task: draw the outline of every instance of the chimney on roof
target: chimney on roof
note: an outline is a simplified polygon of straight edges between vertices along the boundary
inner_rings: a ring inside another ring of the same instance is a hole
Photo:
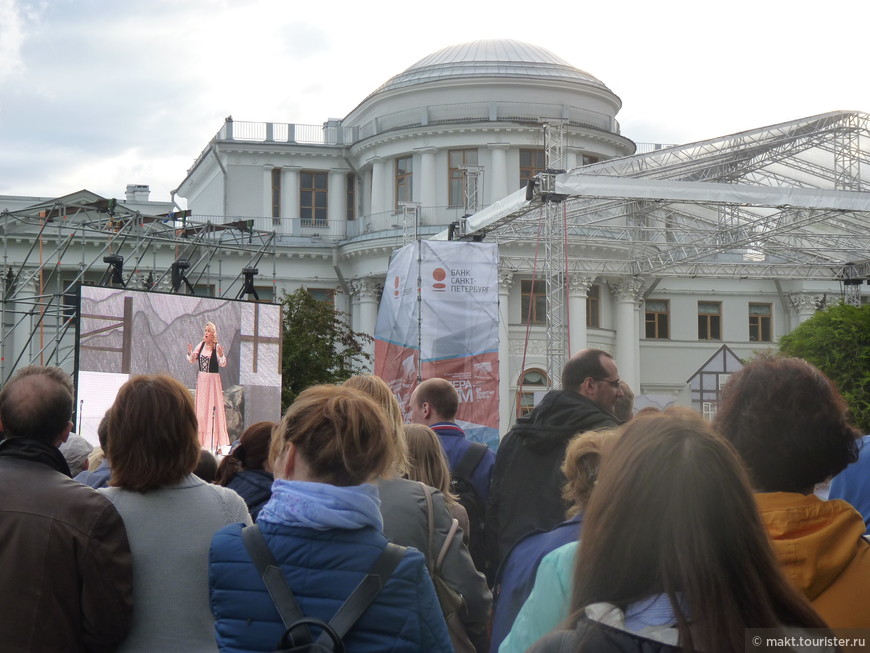
[[[126,187],[126,200],[128,203],[135,202],[148,202],[150,194],[150,186],[141,184],[128,184]]]

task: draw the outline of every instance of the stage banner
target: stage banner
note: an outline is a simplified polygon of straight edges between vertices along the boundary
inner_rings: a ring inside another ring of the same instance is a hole
[[[392,256],[379,309],[375,335],[375,373],[389,383],[400,402],[407,418],[410,412],[410,396],[417,383],[418,365],[422,380],[439,376],[453,383],[459,393],[460,403],[457,421],[471,440],[483,442],[495,449],[498,443],[498,252],[496,244],[446,241],[419,241],[397,250]]]

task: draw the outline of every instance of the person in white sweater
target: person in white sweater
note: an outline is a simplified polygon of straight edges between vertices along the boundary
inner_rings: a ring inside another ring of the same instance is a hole
[[[200,455],[195,408],[188,389],[167,375],[140,375],[133,377],[121,388],[108,416],[108,456],[112,471],[111,487],[99,490],[114,504],[124,521],[133,557],[134,612],[132,629],[119,651],[126,652],[183,651],[190,653],[217,650],[208,592],[208,555],[211,538],[218,529],[233,523],[252,523],[246,505],[239,495],[230,489],[208,484],[192,474]]]

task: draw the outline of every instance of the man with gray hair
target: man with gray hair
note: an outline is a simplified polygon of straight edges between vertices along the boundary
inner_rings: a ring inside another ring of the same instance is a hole
[[[3,525],[3,545],[0,549],[0,639],[4,650],[25,651],[113,651],[123,642],[132,623],[132,561],[124,524],[112,503],[98,492],[72,480],[68,464],[57,447],[67,440],[72,426],[73,387],[70,377],[58,367],[29,366],[19,371],[0,390],[0,429],[4,438],[0,445],[0,521]]]

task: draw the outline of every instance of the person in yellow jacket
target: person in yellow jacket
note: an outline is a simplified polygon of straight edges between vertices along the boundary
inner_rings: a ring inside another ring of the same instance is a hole
[[[846,402],[832,381],[810,363],[794,358],[763,356],[733,375],[727,386],[713,426],[735,446],[747,467],[756,493],[756,503],[774,549],[786,575],[794,585],[802,591],[829,626],[835,630],[870,627],[870,543],[863,536],[865,528],[862,517],[851,505],[841,500],[824,501],[813,494],[815,485],[826,481],[856,460],[860,433],[849,424]]]

